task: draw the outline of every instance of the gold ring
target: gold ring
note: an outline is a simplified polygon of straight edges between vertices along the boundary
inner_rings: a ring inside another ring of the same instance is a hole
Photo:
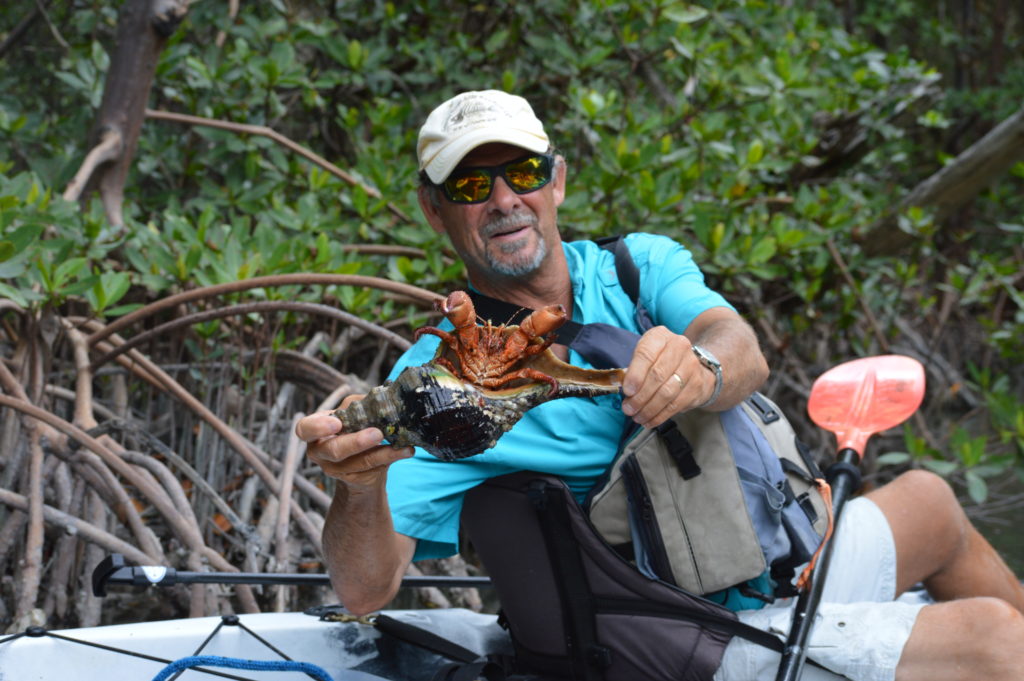
[[[680,377],[675,373],[673,373],[672,376],[678,383],[681,387],[684,383],[681,377]]]

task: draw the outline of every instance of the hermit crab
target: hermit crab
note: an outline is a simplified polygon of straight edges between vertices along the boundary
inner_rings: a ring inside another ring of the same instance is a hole
[[[434,358],[424,365],[407,367],[392,381],[369,391],[365,398],[333,412],[343,423],[343,432],[353,432],[369,427],[378,427],[392,446],[419,445],[441,460],[452,461],[480,453],[496,444],[498,438],[515,424],[528,409],[548,401],[568,397],[586,397],[618,393],[624,373],[622,369],[588,370],[563,362],[550,351],[554,332],[567,318],[562,306],[551,306],[533,312],[519,325],[494,325],[489,322],[479,323],[471,300],[464,291],[454,291],[438,306],[455,328],[451,333],[430,326],[417,330],[416,337],[429,333],[443,339]]]

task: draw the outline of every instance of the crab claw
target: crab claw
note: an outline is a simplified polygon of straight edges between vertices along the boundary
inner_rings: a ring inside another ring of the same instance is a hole
[[[452,292],[445,300],[439,302],[438,306],[441,311],[457,329],[462,328],[476,323],[476,315],[474,307],[468,294],[460,290]]]
[[[545,307],[532,312],[520,325],[521,330],[528,336],[532,338],[543,336],[560,327],[565,323],[567,316],[564,306],[558,304]]]

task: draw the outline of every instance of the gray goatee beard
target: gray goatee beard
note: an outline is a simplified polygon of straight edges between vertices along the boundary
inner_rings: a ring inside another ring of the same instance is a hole
[[[531,255],[520,253],[529,238],[528,234],[511,242],[496,245],[497,252],[492,252],[490,243],[485,252],[487,263],[493,271],[499,274],[512,277],[525,275],[536,270],[547,255],[548,247],[543,238],[538,238],[537,247]],[[484,227],[484,234],[488,237],[496,233],[526,226],[536,227],[538,223],[537,217],[529,213],[517,212],[494,220]],[[507,256],[502,259],[499,255]]]

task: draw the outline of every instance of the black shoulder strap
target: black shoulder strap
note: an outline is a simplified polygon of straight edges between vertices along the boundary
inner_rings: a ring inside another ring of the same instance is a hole
[[[601,248],[610,251],[614,254],[616,271],[620,284],[634,304],[638,304],[640,287],[640,273],[634,262],[623,237],[619,235],[597,238],[595,241]]]
[[[616,235],[609,237],[605,237],[595,240],[600,247],[613,253],[617,275],[620,285],[632,301],[635,307],[635,320],[640,330],[646,330],[656,326],[650,314],[640,300],[640,272],[622,236]]]

